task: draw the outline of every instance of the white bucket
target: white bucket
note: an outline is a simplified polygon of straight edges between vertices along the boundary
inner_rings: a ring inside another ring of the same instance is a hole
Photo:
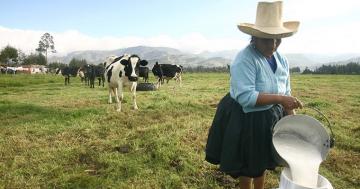
[[[324,177],[320,175],[318,175],[318,180],[317,187],[315,188],[310,188],[298,185],[292,181],[290,170],[288,168],[284,168],[281,174],[280,181],[279,189],[333,189],[333,188],[330,182]]]
[[[273,142],[276,150],[280,156],[280,160],[284,161],[286,167],[290,167],[292,169],[284,169],[284,170],[281,176],[280,189],[327,189],[327,186],[322,187],[323,182],[331,185],[326,179],[318,174],[318,169],[320,164],[326,157],[331,145],[330,137],[326,130],[320,122],[314,118],[306,115],[297,114],[299,115],[290,115],[285,117],[278,122],[276,124],[273,131]],[[291,175],[291,173],[296,173],[295,175]]]

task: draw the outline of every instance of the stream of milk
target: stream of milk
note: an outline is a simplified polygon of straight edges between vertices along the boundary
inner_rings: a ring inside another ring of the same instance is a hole
[[[320,153],[316,147],[312,144],[308,142],[293,134],[286,133],[282,133],[273,138],[273,142],[276,147],[277,151],[281,156],[289,165],[292,178],[293,182],[299,185],[311,188],[317,188],[318,176],[319,167],[321,162],[322,162],[322,158]]]

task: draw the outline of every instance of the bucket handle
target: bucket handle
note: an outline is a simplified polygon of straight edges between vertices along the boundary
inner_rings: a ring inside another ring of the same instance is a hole
[[[308,105],[304,105],[303,107],[314,110],[315,111],[325,118],[326,122],[327,120],[328,126],[328,127],[331,133],[330,136],[330,148],[333,148],[335,144],[335,139],[334,134],[332,130],[332,126],[330,122],[326,116],[318,109],[310,106]]]

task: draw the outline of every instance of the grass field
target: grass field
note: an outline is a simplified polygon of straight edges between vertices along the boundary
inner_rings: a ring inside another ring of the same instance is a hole
[[[211,165],[204,161],[204,150],[208,131],[219,100],[229,91],[229,78],[228,74],[183,74],[183,85],[180,89],[173,80],[158,91],[144,92],[137,92],[138,111],[132,110],[132,100],[128,89],[126,89],[122,112],[116,112],[114,104],[107,104],[107,88],[98,87],[91,89],[80,83],[79,78],[71,78],[71,86],[64,86],[63,78],[59,76],[45,75],[0,75],[0,188],[232,188],[238,186],[238,181],[219,173],[216,166]],[[317,107],[329,118],[336,136],[336,145],[330,152],[325,162],[321,165],[320,173],[329,179],[336,189],[351,189],[360,188],[360,76],[298,75],[293,75],[292,80],[293,94],[309,106]],[[281,168],[267,174],[266,188],[277,188]]]

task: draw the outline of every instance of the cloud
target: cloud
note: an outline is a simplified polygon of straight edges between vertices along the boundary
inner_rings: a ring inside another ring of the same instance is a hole
[[[360,31],[360,24],[359,20],[354,22],[346,23],[334,25],[313,27],[311,28],[300,28],[299,32],[292,37],[284,39],[280,49],[286,52],[297,53],[317,53],[330,54],[353,53],[360,53],[360,39],[358,36],[358,31]]]
[[[48,32],[54,37],[55,47],[59,56],[73,51],[90,50],[111,50],[141,45],[161,47],[170,47],[193,53],[204,51],[215,51],[235,49],[239,49],[244,45],[239,38],[224,38],[210,39],[205,37],[199,33],[191,33],[180,38],[176,38],[166,35],[161,35],[147,38],[134,36],[118,37],[100,37],[98,38],[89,36],[75,30],[70,30],[63,32]],[[22,50],[26,53],[36,52],[35,51],[41,36],[46,32],[44,31],[37,31],[13,29],[2,27],[0,25],[0,48],[10,45]]]
[[[235,37],[209,38],[200,33],[190,33],[178,38],[172,37],[165,34],[146,38],[133,36],[117,37],[110,36],[100,37],[93,37],[82,33],[76,30],[68,30],[64,32],[50,32],[54,37],[55,47],[58,53],[55,55],[61,56],[73,51],[92,50],[111,50],[142,45],[146,46],[161,47],[172,47],[186,52],[197,53],[204,51],[219,51],[226,50],[241,49],[249,43],[249,35],[238,35]],[[292,37],[284,39],[282,44],[279,50],[284,53],[333,53],[337,54],[344,53],[356,53],[360,52],[360,39],[357,32],[360,31],[360,21],[353,21],[326,25],[322,24],[314,26],[305,22],[301,24],[298,33]],[[40,31],[13,29],[0,26],[0,49],[4,48],[6,45],[10,45],[23,51],[27,54],[34,52],[37,47],[40,37],[47,31]]]
[[[358,12],[360,5],[360,1],[356,0],[341,0],[343,1],[335,0],[284,0],[284,16],[290,20],[299,20],[303,22],[307,22],[316,20],[321,19],[327,19],[332,17],[341,16],[350,12]]]

